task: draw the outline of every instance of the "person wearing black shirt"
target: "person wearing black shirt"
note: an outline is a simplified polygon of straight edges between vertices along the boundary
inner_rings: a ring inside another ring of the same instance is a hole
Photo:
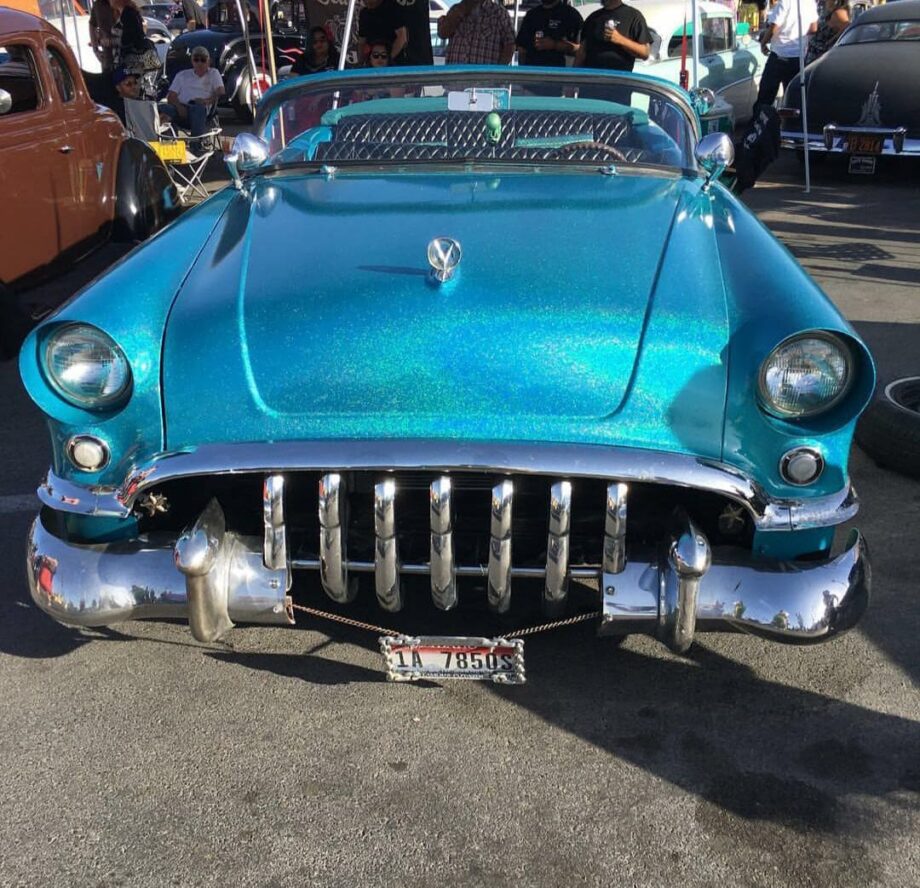
[[[182,9],[186,22],[186,30],[206,29],[207,25],[204,11],[196,0],[179,0],[179,4]]]
[[[620,0],[605,0],[604,8],[593,13],[585,20],[575,61],[575,66],[632,72],[636,59],[648,59],[652,38],[645,19],[639,10],[625,4]]]
[[[405,53],[407,65],[434,65],[429,16],[429,0],[395,0],[403,12],[407,29],[408,43]]]
[[[358,36],[359,53],[362,61],[366,55],[372,41],[381,41],[391,47],[391,64],[406,64],[405,50],[408,42],[408,33],[405,14],[402,7],[394,0],[365,0],[365,5],[359,14]]]
[[[566,55],[574,55],[578,48],[578,37],[583,25],[581,15],[564,0],[542,0],[541,4],[529,10],[525,16],[519,30],[516,41],[519,52],[519,60],[521,65],[552,66],[566,66]]]

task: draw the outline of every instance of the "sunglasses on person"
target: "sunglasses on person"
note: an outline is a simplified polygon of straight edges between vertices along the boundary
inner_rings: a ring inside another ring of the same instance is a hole
[[[324,43],[328,42],[327,36],[322,35],[316,35],[313,39],[313,43]]]
[[[192,62],[200,62],[207,63],[208,61],[208,57],[200,56],[193,56],[192,58]]]
[[[373,59],[386,60],[389,58],[388,53],[384,52],[372,52],[370,56]]]

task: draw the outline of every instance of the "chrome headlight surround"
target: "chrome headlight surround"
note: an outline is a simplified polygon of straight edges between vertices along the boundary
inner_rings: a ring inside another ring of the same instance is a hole
[[[761,364],[758,381],[758,393],[761,406],[767,413],[782,419],[807,419],[829,411],[845,397],[852,387],[854,378],[855,358],[852,349],[842,338],[823,330],[797,334],[783,341],[770,352]],[[783,378],[783,374],[795,369],[799,371],[798,385]],[[828,382],[826,394],[812,391],[822,380]],[[811,400],[810,404],[795,406],[795,400]]]
[[[133,382],[130,366],[122,350],[112,338],[102,330],[87,324],[75,323],[56,328],[44,343],[42,369],[47,380],[58,395],[71,405],[86,410],[97,410],[113,407],[125,400]]]

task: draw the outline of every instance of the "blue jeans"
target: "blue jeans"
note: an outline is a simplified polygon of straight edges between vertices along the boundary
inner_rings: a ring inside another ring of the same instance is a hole
[[[180,109],[170,104],[162,103],[158,106],[160,112],[170,118],[172,123],[189,129],[192,136],[200,136],[207,130],[208,106],[203,104],[193,103],[184,106],[186,114],[182,114]]]

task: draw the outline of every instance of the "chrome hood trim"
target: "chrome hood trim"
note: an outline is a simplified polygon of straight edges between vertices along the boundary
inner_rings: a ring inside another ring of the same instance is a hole
[[[833,494],[817,497],[773,498],[755,481],[725,463],[684,454],[606,446],[517,443],[462,442],[443,440],[376,439],[372,440],[321,440],[251,444],[245,443],[205,445],[184,451],[163,453],[135,466],[119,487],[85,486],[58,477],[51,470],[37,492],[43,504],[58,511],[101,517],[129,518],[140,494],[167,481],[200,476],[290,471],[421,470],[437,472],[465,471],[544,475],[568,478],[597,478],[667,485],[715,492],[746,507],[758,531],[785,531],[834,526],[854,517],[859,507],[855,490],[848,484]]]

